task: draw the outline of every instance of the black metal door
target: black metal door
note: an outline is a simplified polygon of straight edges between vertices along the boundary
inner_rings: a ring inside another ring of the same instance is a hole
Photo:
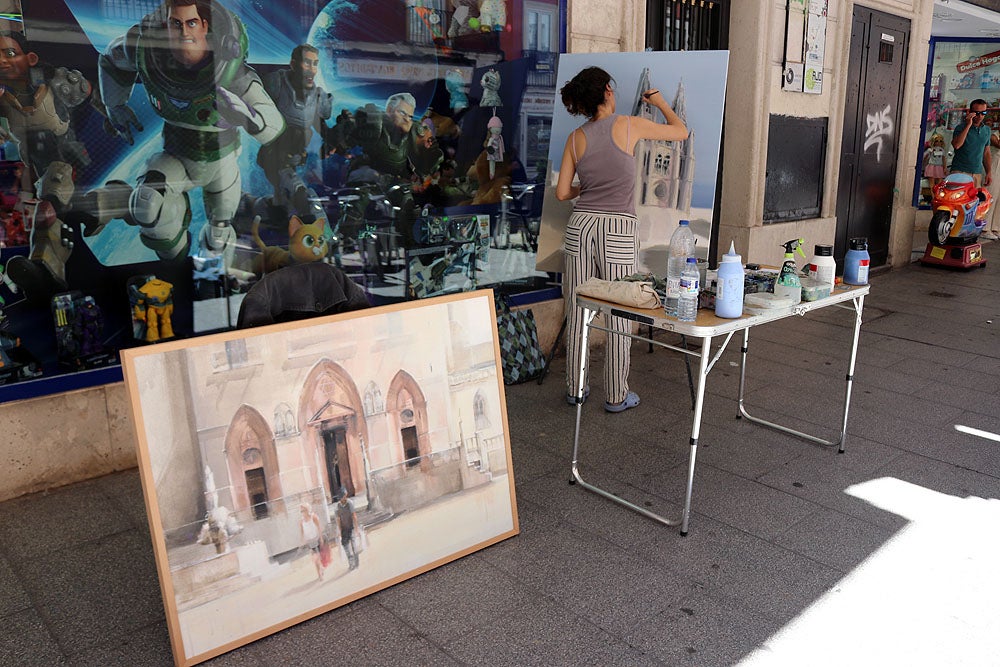
[[[839,177],[835,255],[841,269],[849,238],[867,237],[872,266],[884,265],[888,258],[889,238],[900,131],[901,106],[903,98],[903,80],[907,55],[910,26],[909,20],[855,5],[853,14],[849,65]]]

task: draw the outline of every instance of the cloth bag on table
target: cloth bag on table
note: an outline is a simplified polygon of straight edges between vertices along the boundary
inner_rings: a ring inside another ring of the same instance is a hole
[[[609,281],[593,277],[576,287],[576,294],[591,297],[632,307],[650,309],[660,307],[661,302],[651,283],[645,282],[619,281]]]

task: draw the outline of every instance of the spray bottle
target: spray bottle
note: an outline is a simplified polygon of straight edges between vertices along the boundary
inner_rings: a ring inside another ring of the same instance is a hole
[[[778,277],[775,282],[774,291],[776,296],[790,297],[795,305],[801,301],[801,283],[798,276],[798,271],[794,257],[795,251],[805,257],[801,247],[805,240],[800,238],[791,240],[783,244],[785,251],[783,263]]]

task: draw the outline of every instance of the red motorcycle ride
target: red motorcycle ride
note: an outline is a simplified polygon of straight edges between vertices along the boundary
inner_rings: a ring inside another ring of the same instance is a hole
[[[992,197],[988,191],[983,188],[977,188],[971,175],[959,173],[949,175],[933,188],[933,200],[932,207],[934,211],[928,230],[928,239],[931,244],[937,246],[964,246],[976,243],[986,223],[985,218],[992,205]]]

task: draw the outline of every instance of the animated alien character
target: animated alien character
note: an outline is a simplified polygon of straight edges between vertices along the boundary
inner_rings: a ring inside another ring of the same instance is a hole
[[[291,53],[290,68],[277,70],[265,76],[263,82],[265,89],[284,117],[285,129],[276,140],[262,147],[258,153],[257,160],[274,189],[274,203],[280,206],[293,205],[295,214],[323,216],[323,209],[315,203],[315,192],[310,189],[299,174],[299,168],[305,165],[308,147],[315,131],[325,140],[329,129],[325,122],[332,116],[332,95],[315,84],[319,69],[319,51],[311,44],[300,44]]]
[[[36,182],[36,196],[42,201],[34,208],[29,257],[14,257],[8,263],[7,270],[11,278],[31,301],[43,302],[56,292],[66,289],[65,263],[72,251],[71,238],[61,219],[67,211],[80,203],[75,200],[74,171],[87,167],[92,162],[83,144],[76,139],[73,127],[73,113],[91,99],[93,88],[79,71],[42,64],[22,33],[3,31],[0,35],[0,116],[6,119],[6,130],[0,124],[0,141],[15,141]]]
[[[245,63],[248,47],[246,31],[240,19],[214,0],[168,0],[124,35],[112,41],[99,60],[101,96],[114,132],[132,144],[132,129],[144,129],[127,103],[137,80],[141,80],[154,111],[163,119],[163,150],[150,159],[128,202],[129,222],[140,227],[141,241],[164,261],[186,256],[189,246],[187,230],[191,215],[186,192],[201,186],[207,220],[199,238],[200,246],[219,253],[234,243],[236,234],[230,223],[240,203],[241,181],[237,160],[240,149],[240,127],[264,145],[275,139],[285,127],[282,116],[265,90],[256,72]]]

